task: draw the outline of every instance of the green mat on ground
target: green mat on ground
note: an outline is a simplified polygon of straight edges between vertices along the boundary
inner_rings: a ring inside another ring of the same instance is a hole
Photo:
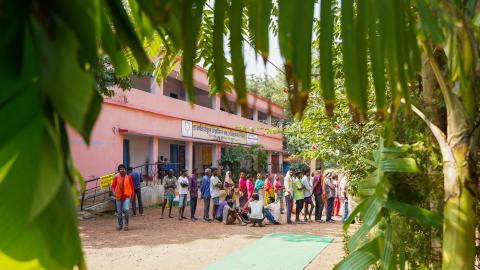
[[[206,267],[205,270],[229,269],[233,270],[238,269],[266,269],[270,270],[277,269],[290,269],[288,270],[302,269],[310,263],[327,245],[333,241],[333,237],[326,237],[313,235],[293,234],[282,234],[269,234],[249,245],[225,257]]]

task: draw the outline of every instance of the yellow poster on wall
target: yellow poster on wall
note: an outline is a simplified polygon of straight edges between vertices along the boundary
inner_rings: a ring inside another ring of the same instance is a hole
[[[202,149],[202,165],[211,165],[212,163],[212,147],[207,146],[203,146]]]
[[[113,180],[115,173],[112,173],[112,174],[101,176],[99,182],[100,189],[105,189],[110,187],[113,181]]]

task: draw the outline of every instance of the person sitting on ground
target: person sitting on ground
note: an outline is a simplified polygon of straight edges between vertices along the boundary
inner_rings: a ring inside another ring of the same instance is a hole
[[[271,223],[276,224],[280,224],[281,220],[280,201],[272,198],[269,199],[269,204],[267,205],[265,209],[272,215],[273,219],[274,222]]]
[[[259,201],[259,196],[256,192],[252,195],[252,199],[249,203],[250,212],[248,216],[249,217],[249,221],[252,223],[252,227],[255,227],[258,223],[259,227],[263,227],[264,226],[262,223],[265,217],[264,214],[264,208],[263,201]]]
[[[219,203],[219,204],[216,210],[214,217],[216,220],[222,222],[223,218],[223,210],[225,206],[226,206],[229,199],[231,199],[231,197],[227,195],[223,201]]]
[[[239,221],[239,225],[244,226],[247,224],[241,217],[239,211],[240,211],[238,207],[234,207],[234,202],[232,199],[228,199],[226,204],[223,209],[223,215],[222,213],[223,223],[226,225],[233,225],[237,219]]]

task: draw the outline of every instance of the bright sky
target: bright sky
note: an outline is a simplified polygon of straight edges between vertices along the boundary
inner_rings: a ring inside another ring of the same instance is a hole
[[[265,68],[264,62],[261,56],[255,53],[255,51],[248,43],[244,42],[244,54],[246,65],[246,74],[264,75],[265,71],[267,72],[267,74],[273,77],[279,72],[273,65],[267,62],[266,70]],[[283,61],[281,56],[277,38],[272,34],[270,35],[269,52],[269,60],[279,68],[282,69],[283,65]]]

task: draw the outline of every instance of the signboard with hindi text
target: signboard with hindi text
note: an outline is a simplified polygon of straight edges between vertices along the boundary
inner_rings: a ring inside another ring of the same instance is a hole
[[[101,176],[99,182],[100,189],[105,189],[110,187],[113,181],[113,180],[115,173],[112,173],[112,174]]]
[[[206,140],[211,141],[217,141],[244,145],[249,144],[255,144],[258,140],[257,135],[251,134],[245,132],[207,124],[191,121],[186,120],[182,120],[182,136]],[[247,135],[251,137],[251,139],[247,141]]]

